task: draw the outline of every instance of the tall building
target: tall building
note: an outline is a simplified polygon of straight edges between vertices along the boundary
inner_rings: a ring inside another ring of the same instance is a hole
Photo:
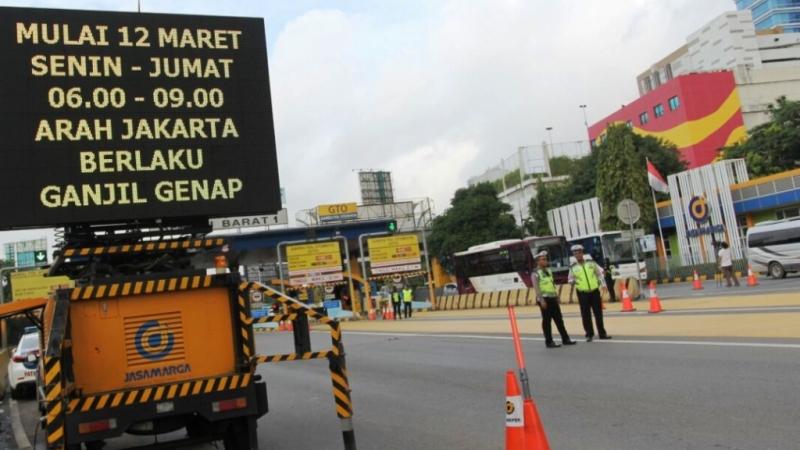
[[[800,0],[734,0],[738,9],[751,11],[756,30],[761,30],[778,29],[788,33],[800,32]]]
[[[34,240],[13,242],[7,243],[3,246],[3,258],[9,260],[14,260],[16,267],[31,267],[48,263],[47,252],[47,237]]]

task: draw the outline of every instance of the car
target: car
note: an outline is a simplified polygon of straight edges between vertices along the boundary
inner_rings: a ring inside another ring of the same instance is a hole
[[[448,283],[444,285],[443,290],[443,295],[447,296],[448,295],[457,295],[458,293],[458,288],[456,284],[454,283]]]
[[[37,332],[24,334],[21,338],[18,345],[13,351],[12,356],[8,365],[8,376],[12,399],[21,399],[24,395],[33,396],[36,390],[38,366],[40,349],[40,339],[38,331]]]

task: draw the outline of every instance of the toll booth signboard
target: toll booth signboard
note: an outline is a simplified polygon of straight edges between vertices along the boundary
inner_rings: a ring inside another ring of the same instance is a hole
[[[0,229],[185,217],[226,217],[271,214],[281,209],[263,19],[0,7],[0,137],[0,212]]]
[[[37,298],[48,298],[52,290],[62,288],[70,288],[74,287],[74,282],[65,276],[46,277],[48,270],[41,269],[26,271],[11,273],[10,277],[12,297],[13,301]]]
[[[408,234],[383,237],[368,238],[368,245],[370,257],[370,266],[372,274],[387,274],[421,270],[422,266],[420,257],[419,242],[416,234]]]
[[[358,219],[358,206],[356,202],[350,202],[348,203],[319,205],[317,208],[317,213],[318,219],[321,224],[333,222],[345,221]]]
[[[334,282],[343,280],[342,261],[338,242],[317,243],[286,246],[287,258],[290,283],[294,285],[304,285]]]

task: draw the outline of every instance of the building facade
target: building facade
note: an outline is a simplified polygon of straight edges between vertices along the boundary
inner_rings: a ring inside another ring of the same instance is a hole
[[[800,32],[800,0],[735,0],[736,5],[739,10],[746,10],[751,12],[756,29],[763,30],[780,28],[785,32]]]
[[[38,239],[5,243],[3,246],[3,258],[7,260],[13,260],[16,267],[31,267],[48,263],[48,257],[47,252],[48,246],[47,237]]]
[[[614,124],[626,124],[639,134],[660,138],[675,144],[690,168],[698,167],[710,163],[717,156],[719,149],[744,139],[746,135],[740,100],[733,73],[729,71],[688,74],[673,79],[639,98],[593,125],[589,129],[590,138],[594,144],[601,140],[608,126]]]

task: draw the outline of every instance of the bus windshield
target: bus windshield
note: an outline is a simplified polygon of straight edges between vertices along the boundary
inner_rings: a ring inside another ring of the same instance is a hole
[[[602,239],[603,243],[603,249],[607,259],[614,263],[634,262],[635,258],[634,252],[631,240],[627,237],[623,238],[622,234],[614,234],[604,235]],[[640,255],[642,254],[641,249],[637,249]]]
[[[566,243],[566,239],[562,236],[552,236],[554,237],[536,238],[532,238],[528,240],[531,250],[534,255],[542,251],[547,251],[551,266],[554,268],[560,268],[569,267],[569,255],[568,247]]]

